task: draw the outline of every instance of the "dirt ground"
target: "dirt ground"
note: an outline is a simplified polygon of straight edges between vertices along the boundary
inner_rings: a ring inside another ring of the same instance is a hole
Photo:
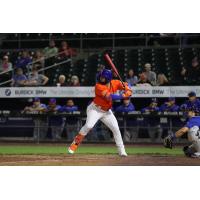
[[[188,158],[181,156],[169,156],[147,155],[130,155],[127,157],[120,157],[116,155],[80,155],[76,154],[76,155],[23,155],[0,155],[0,165],[3,166],[200,166],[200,159]]]

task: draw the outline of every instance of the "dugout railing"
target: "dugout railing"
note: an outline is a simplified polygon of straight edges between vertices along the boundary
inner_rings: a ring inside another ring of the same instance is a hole
[[[26,113],[18,111],[0,111],[0,142],[3,141],[36,142],[36,143],[45,142],[71,142],[73,138],[78,132],[86,119],[86,113],[82,112],[47,114],[41,114],[37,112],[32,112]],[[115,113],[116,118],[117,118],[124,142],[129,143],[162,143],[162,139],[171,132],[175,132],[185,124],[186,118],[182,112],[168,112],[160,113],[162,112],[149,113],[151,112],[142,113],[138,111],[127,113]],[[85,142],[106,143],[114,142],[112,134],[103,123],[98,122],[85,139]],[[177,141],[179,143],[185,143],[186,134],[185,136]]]

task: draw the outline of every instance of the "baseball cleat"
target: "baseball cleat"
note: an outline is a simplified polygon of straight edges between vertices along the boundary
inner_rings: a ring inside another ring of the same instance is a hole
[[[193,158],[200,158],[200,155],[198,153],[194,153],[190,156]]]
[[[72,143],[68,149],[68,152],[71,154],[75,154],[73,153],[77,150],[78,146],[76,143]]]
[[[73,142],[68,149],[68,151],[70,154],[74,154],[74,153],[77,149],[78,148],[78,144]]]
[[[70,149],[70,146],[68,149],[68,153],[70,154],[74,154],[74,151]]]
[[[74,154],[74,153],[77,149],[79,145],[82,141],[84,138],[84,136],[80,134],[78,134],[75,138],[71,145],[69,146],[68,151],[70,154]]]
[[[126,152],[122,153],[120,153],[119,156],[123,157],[127,157],[128,156]]]

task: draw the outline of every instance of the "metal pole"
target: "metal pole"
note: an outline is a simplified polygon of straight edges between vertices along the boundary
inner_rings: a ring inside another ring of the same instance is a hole
[[[38,122],[37,126],[38,124],[37,129],[37,143],[38,145],[40,141],[39,137],[40,139],[40,121],[38,117]]]
[[[127,129],[126,118],[127,120],[126,115],[126,113],[123,117],[124,125],[124,136],[125,136]]]
[[[182,34],[179,34],[179,46],[181,49],[182,45]]]
[[[145,34],[145,47],[149,46],[148,45],[148,37],[146,32]]]
[[[112,36],[112,47],[114,51],[115,49],[115,33],[113,33]]]
[[[21,49],[21,34],[19,32],[18,39],[18,49]]]
[[[82,54],[83,46],[83,35],[84,34],[80,33],[80,51]]]

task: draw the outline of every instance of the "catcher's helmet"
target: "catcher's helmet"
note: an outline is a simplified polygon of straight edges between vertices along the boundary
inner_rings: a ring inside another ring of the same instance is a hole
[[[103,69],[100,73],[99,71],[98,77],[98,81],[100,81],[100,77],[104,77],[106,79],[106,83],[109,83],[112,79],[112,74],[111,70],[105,69]]]

